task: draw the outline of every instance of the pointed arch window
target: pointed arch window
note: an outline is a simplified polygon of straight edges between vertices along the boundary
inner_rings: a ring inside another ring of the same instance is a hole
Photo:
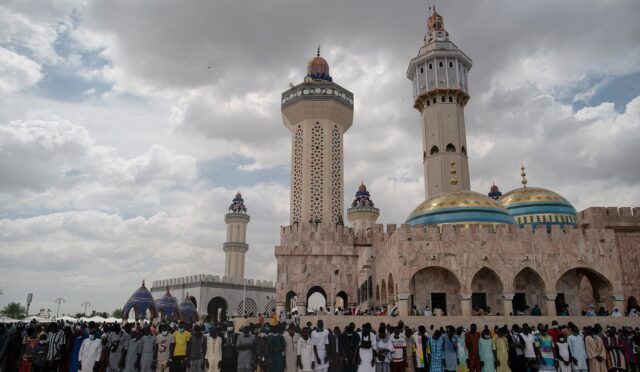
[[[451,143],[449,143],[446,147],[446,152],[456,152],[456,150],[455,146]]]
[[[435,145],[431,147],[430,151],[430,155],[433,155],[438,153],[439,152],[439,148]]]
[[[466,156],[467,154],[467,152],[465,146],[462,146],[461,149],[461,153]]]

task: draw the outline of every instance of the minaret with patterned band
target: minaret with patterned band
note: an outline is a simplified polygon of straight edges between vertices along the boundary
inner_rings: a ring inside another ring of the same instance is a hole
[[[414,107],[421,113],[424,176],[426,199],[431,198],[441,193],[453,191],[452,187],[448,181],[450,163],[455,162],[461,190],[470,190],[470,182],[464,114],[464,108],[469,99],[468,82],[468,73],[472,64],[471,59],[449,40],[449,34],[444,28],[443,17],[435,11],[435,7],[428,20],[428,32],[425,37],[425,43],[420,49],[417,57],[412,59],[407,72],[407,78],[413,82]]]
[[[244,279],[245,255],[248,249],[248,245],[246,242],[246,227],[250,220],[242,195],[238,192],[229,207],[229,211],[225,216],[225,221],[227,225],[227,238],[223,246],[225,254],[225,276],[226,281],[234,283],[242,283]]]
[[[306,76],[303,82],[297,85],[290,84],[290,88],[282,94],[281,108],[283,123],[292,133],[290,224],[310,222],[337,223],[342,222],[344,213],[343,198],[343,134],[352,126],[353,116],[353,94],[334,82],[329,73],[329,66],[326,60],[320,56],[320,49],[318,48],[317,56],[308,63]]]

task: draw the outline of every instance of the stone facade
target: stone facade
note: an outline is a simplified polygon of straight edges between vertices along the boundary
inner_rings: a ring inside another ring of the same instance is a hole
[[[401,315],[408,315],[413,304],[421,310],[427,305],[434,307],[433,301],[439,301],[448,315],[470,315],[474,299],[485,306],[490,306],[493,314],[507,315],[514,312],[514,300],[521,307],[539,305],[543,315],[556,315],[556,302],[568,305],[569,313],[575,315],[587,310],[587,306],[627,309],[627,302],[633,304],[640,293],[638,256],[640,233],[640,209],[590,208],[579,213],[578,228],[552,226],[550,231],[524,226],[471,227],[443,226],[414,226],[376,225],[368,231],[358,231],[333,224],[300,224],[281,228],[281,244],[274,249],[278,261],[277,304],[284,308],[288,298],[297,297],[298,309],[305,308],[308,298],[314,290],[329,296],[341,292],[347,294],[349,306],[359,306],[363,309],[380,306],[397,307]],[[333,289],[330,283],[334,272]]]

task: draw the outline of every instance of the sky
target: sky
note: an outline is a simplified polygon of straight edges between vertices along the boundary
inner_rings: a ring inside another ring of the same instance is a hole
[[[279,239],[279,227],[289,222],[290,133],[281,122],[280,93],[303,80],[307,63],[320,43],[335,82],[355,93],[354,124],[344,136],[346,205],[363,180],[381,211],[379,223],[402,223],[412,209],[424,199],[419,114],[412,106],[411,83],[405,76],[410,58],[415,57],[426,33],[427,4],[421,0],[388,1],[292,0],[249,1],[87,0],[6,0],[0,3],[0,307],[15,300],[24,304],[28,293],[34,293],[32,309],[49,308],[56,312],[55,298],[64,298],[60,313],[81,313],[83,301],[91,303],[88,310],[109,311],[122,306],[141,282],[200,273],[224,273],[225,214],[235,192],[241,190],[251,218],[248,230],[247,276],[275,281],[276,263],[273,250]],[[474,60],[468,79],[471,98],[465,110],[472,189],[485,194],[493,182],[504,192],[519,186],[520,163],[525,163],[529,186],[547,187],[565,196],[579,210],[594,206],[640,206],[640,38],[640,4],[637,0],[439,1],[435,3],[453,42]]]

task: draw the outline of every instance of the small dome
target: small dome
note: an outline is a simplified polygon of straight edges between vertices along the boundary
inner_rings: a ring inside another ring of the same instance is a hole
[[[178,320],[180,315],[178,303],[176,298],[170,294],[169,286],[166,289],[166,294],[160,298],[156,300],[156,308],[162,320]]]
[[[307,67],[307,76],[315,80],[319,80],[332,81],[329,71],[329,64],[324,58],[320,57],[320,49],[318,46],[317,56],[310,60]]]
[[[576,210],[564,197],[550,190],[537,187],[524,187],[508,192],[499,199],[499,203],[507,209],[514,217],[517,223],[522,225],[529,224],[534,226],[541,225],[558,225],[562,226],[569,225],[576,226]]]
[[[499,199],[502,195],[502,194],[499,190],[498,185],[497,187],[494,183],[490,188],[490,192],[488,194],[489,197],[495,200]]]
[[[127,320],[132,308],[134,310],[135,318],[137,320],[145,319],[146,313],[148,309],[151,315],[151,319],[155,319],[157,315],[156,303],[148,289],[147,289],[143,280],[141,287],[134,292],[123,307],[123,319]]]
[[[246,213],[247,209],[245,205],[244,206],[244,201],[240,192],[237,192],[231,204],[228,209],[230,213]]]
[[[406,223],[412,225],[471,224],[495,225],[500,224],[515,224],[514,220],[507,210],[496,201],[479,193],[467,190],[453,192],[440,194],[425,201],[418,205],[411,213],[407,219]]]
[[[180,315],[180,319],[190,324],[194,323],[198,321],[198,317],[197,310],[194,304],[191,300],[188,293],[185,300],[180,303],[179,306]]]
[[[352,208],[359,207],[374,207],[374,204],[370,197],[370,193],[367,190],[366,186],[362,183],[358,188],[351,206]]]

